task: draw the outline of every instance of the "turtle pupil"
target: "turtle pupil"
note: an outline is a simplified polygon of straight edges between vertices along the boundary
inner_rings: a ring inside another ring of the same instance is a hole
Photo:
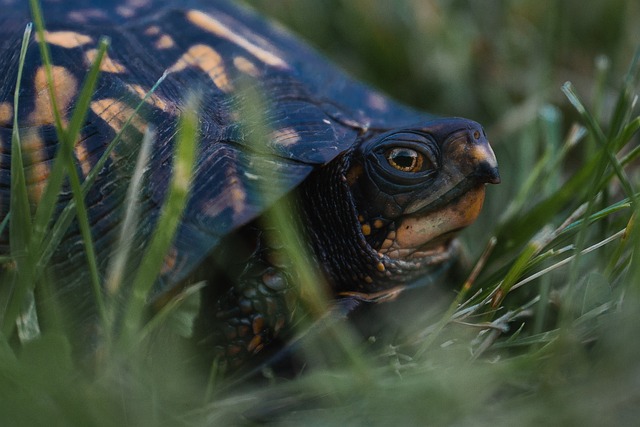
[[[408,156],[404,155],[397,155],[394,159],[395,163],[399,165],[400,167],[405,168],[410,168],[414,165],[415,161],[415,157]]]
[[[414,150],[406,148],[393,148],[387,154],[387,158],[391,166],[398,170],[406,172],[416,172],[420,170],[422,166],[422,156]]]

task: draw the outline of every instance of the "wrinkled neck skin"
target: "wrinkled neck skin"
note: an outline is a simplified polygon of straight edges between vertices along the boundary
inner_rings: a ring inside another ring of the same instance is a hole
[[[395,221],[374,224],[361,224],[362,215],[357,211],[347,174],[350,168],[350,152],[346,152],[330,163],[319,169],[302,185],[300,197],[304,227],[318,263],[325,272],[326,278],[334,293],[355,292],[367,294],[383,291],[399,286],[411,284],[417,280],[442,269],[456,254],[458,245],[451,237],[427,254],[391,258],[384,254],[384,238],[377,239],[373,237],[369,229],[377,226],[378,235],[387,236],[394,231]]]

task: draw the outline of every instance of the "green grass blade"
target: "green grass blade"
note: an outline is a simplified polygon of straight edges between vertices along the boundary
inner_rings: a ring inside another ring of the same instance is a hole
[[[28,24],[24,33],[20,55],[18,75],[14,97],[14,107],[13,128],[11,145],[11,196],[10,215],[12,219],[9,224],[10,228],[10,242],[12,255],[17,257],[16,261],[20,262],[26,253],[27,247],[31,232],[31,215],[28,196],[21,145],[18,118],[19,95],[25,59],[32,28],[31,24]]]
[[[89,71],[82,86],[82,89],[77,97],[75,107],[67,128],[67,138],[75,144],[81,129],[85,122],[85,119],[90,108],[90,104],[93,97],[95,88],[99,79],[101,72],[100,68],[104,57],[110,45],[110,39],[106,37],[102,37],[99,42],[96,56],[92,63]]]
[[[578,112],[605,154],[597,165],[595,171],[591,186],[587,194],[587,208],[585,213],[585,217],[590,217],[594,208],[595,196],[600,189],[598,185],[605,173],[607,162],[607,158],[613,168],[627,196],[631,199],[633,204],[637,206],[634,190],[615,155],[612,151],[612,144],[615,140],[613,138],[607,139],[599,126],[579,98],[570,83],[566,83],[562,89],[569,100]],[[585,221],[578,232],[575,245],[576,249],[576,255],[570,269],[569,273],[568,282],[570,286],[577,281],[580,256],[586,244],[587,230],[587,222]],[[622,89],[620,97],[625,97],[626,87]]]
[[[17,276],[17,281],[6,305],[6,309],[2,317],[2,331],[5,337],[10,337],[16,324],[17,317],[21,310],[25,298],[33,286],[32,269],[29,264],[28,251],[28,245],[31,235],[31,214],[24,170],[18,122],[18,108],[21,82],[28,45],[33,27],[28,23],[23,36],[14,99],[13,126],[11,148],[11,190],[9,234],[10,238],[10,253],[16,264]]]
[[[56,88],[54,83],[52,63],[51,55],[45,37],[45,25],[42,11],[38,0],[29,0],[30,7],[35,27],[42,60],[45,70],[48,91],[51,102],[51,106],[53,114],[55,127],[59,141],[64,139],[64,128],[61,114],[57,104]]]
[[[612,150],[612,146],[613,138],[608,140],[600,127],[581,101],[570,82],[568,82],[561,88],[571,103],[582,117],[585,124],[592,134],[603,148],[605,153],[619,180],[627,196],[633,198],[634,192],[630,182],[618,160]]]
[[[610,139],[614,139],[619,133],[623,126],[627,122],[632,111],[632,102],[634,91],[634,87],[640,71],[640,48],[638,48],[630,64],[629,69],[625,76],[623,87],[620,92],[617,101],[613,114],[609,135]]]
[[[124,206],[124,218],[121,225],[119,237],[112,252],[112,257],[106,272],[105,289],[107,301],[107,323],[104,329],[104,338],[107,348],[111,347],[113,327],[116,323],[122,299],[127,296],[120,291],[126,272],[134,238],[139,218],[139,199],[146,169],[147,169],[152,145],[155,137],[153,130],[149,128],[145,132],[133,174],[128,186]]]
[[[108,39],[104,38],[100,40],[97,55],[86,78],[76,102],[76,105],[67,129],[64,133],[65,139],[60,141],[61,145],[60,149],[66,162],[66,167],[76,209],[76,213],[84,245],[90,277],[97,309],[102,322],[106,326],[107,316],[98,269],[98,264],[95,252],[87,208],[84,202],[84,195],[77,167],[72,153],[81,128],[87,114],[92,97],[100,75],[100,66],[109,45]]]
[[[139,217],[139,198],[145,172],[148,165],[152,144],[156,135],[152,129],[147,129],[144,135],[134,171],[131,179],[128,185],[124,206],[125,213],[118,240],[116,244],[111,264],[107,270],[105,288],[110,297],[115,297],[118,293],[124,277],[127,261],[129,257]]]
[[[532,259],[542,248],[542,246],[538,239],[535,239],[524,248],[505,276],[492,300],[491,306],[495,308],[499,307],[503,300],[510,291],[513,286],[522,275]]]
[[[123,329],[120,342],[125,348],[136,341],[136,337],[141,327],[141,323],[149,292],[159,273],[165,256],[170,247],[184,210],[188,196],[195,164],[195,158],[198,139],[198,122],[197,103],[191,100],[181,116],[176,144],[172,177],[166,198],[149,245],[132,282],[132,290],[123,317]]]
[[[67,163],[68,176],[73,196],[75,201],[76,213],[84,247],[88,267],[95,300],[98,313],[105,326],[107,322],[107,315],[103,297],[94,245],[88,213],[85,203],[80,181],[76,165],[72,157],[69,157]]]

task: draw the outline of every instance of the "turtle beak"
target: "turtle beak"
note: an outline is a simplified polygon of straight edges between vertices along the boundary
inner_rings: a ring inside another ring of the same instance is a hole
[[[476,169],[469,177],[475,177],[479,183],[499,184],[501,180],[495,155],[491,147],[483,136],[473,143],[471,148],[468,153],[462,153],[456,161],[461,164],[465,163],[469,163]],[[468,156],[470,158],[464,158]]]

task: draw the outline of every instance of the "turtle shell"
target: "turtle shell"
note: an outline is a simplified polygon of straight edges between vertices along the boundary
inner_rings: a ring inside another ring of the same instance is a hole
[[[64,119],[69,117],[101,36],[109,36],[111,43],[84,127],[74,149],[80,177],[86,176],[153,84],[167,71],[167,78],[147,100],[107,162],[86,198],[98,259],[106,264],[118,232],[127,184],[143,132],[151,127],[155,132],[147,183],[140,198],[142,217],[136,241],[142,245],[149,239],[164,199],[171,174],[173,142],[177,129],[177,120],[190,92],[197,91],[201,99],[199,149],[191,196],[161,277],[154,291],[158,296],[189,275],[227,234],[257,217],[273,202],[300,184],[313,170],[351,147],[359,134],[370,128],[387,129],[427,120],[430,116],[410,110],[352,79],[298,39],[248,9],[226,1],[174,1],[131,0],[108,2],[97,0],[66,2],[43,0],[42,4],[47,29],[45,39],[51,50],[57,98]],[[35,205],[39,201],[58,145],[40,53],[34,36],[27,55],[19,100],[18,119],[23,147],[30,201]],[[31,20],[27,4],[24,0],[4,0],[0,26],[0,216],[7,216],[10,199],[10,145],[13,122],[13,101],[21,40],[25,25]],[[264,123],[271,133],[256,147],[250,123],[239,127],[236,106],[244,100],[246,81],[253,85],[265,100]],[[55,259],[60,271],[82,280],[85,262],[79,230],[71,227]],[[71,198],[69,192],[64,190],[59,200],[60,210]],[[8,248],[8,234],[2,236],[2,248]],[[256,172],[270,170],[268,178]]]

